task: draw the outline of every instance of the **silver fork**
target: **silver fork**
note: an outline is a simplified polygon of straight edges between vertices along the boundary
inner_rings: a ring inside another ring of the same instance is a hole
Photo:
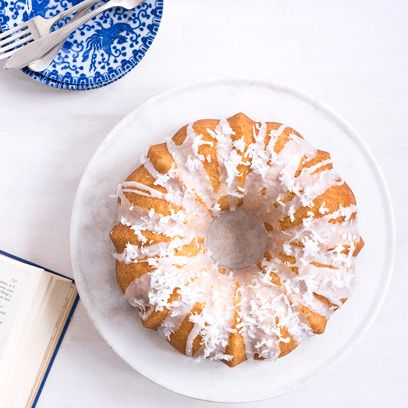
[[[18,49],[22,46],[24,46],[49,34],[51,27],[60,19],[73,14],[98,2],[100,0],[85,0],[68,9],[63,11],[54,17],[49,18],[45,18],[41,16],[37,16],[10,29],[0,34],[0,60],[8,58]]]

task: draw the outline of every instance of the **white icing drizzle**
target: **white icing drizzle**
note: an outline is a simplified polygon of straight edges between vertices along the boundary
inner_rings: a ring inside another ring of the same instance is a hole
[[[191,357],[193,354],[193,343],[196,338],[200,333],[202,331],[202,327],[200,326],[201,325],[195,324],[193,328],[190,332],[187,339],[186,346],[186,355]]]
[[[184,142],[180,145],[176,145],[172,139],[167,140],[167,147],[176,164],[176,169],[179,179],[183,181],[186,190],[191,194],[197,194],[207,207],[208,209],[212,209],[216,202],[211,184],[203,165],[203,157],[198,154],[196,140],[200,139],[201,135],[196,135],[192,125],[188,125],[187,128],[187,133]]]
[[[133,229],[138,244],[128,243],[122,253],[114,255],[120,262],[129,263],[144,261],[152,267],[152,271],[144,274],[129,285],[125,294],[131,305],[139,309],[141,318],[146,321],[154,311],[169,310],[158,331],[169,340],[195,305],[201,304],[201,312],[191,314],[189,319],[194,325],[188,336],[185,353],[192,357],[194,340],[200,335],[200,346],[194,357],[201,359],[228,360],[232,358],[225,351],[231,333],[237,331],[242,335],[248,360],[257,356],[276,360],[280,354],[280,344],[292,341],[282,333],[283,327],[298,344],[313,334],[300,310],[303,305],[328,318],[349,294],[354,282],[354,251],[360,239],[355,215],[357,211],[356,206],[342,207],[331,213],[324,202],[318,210],[319,216],[310,211],[301,223],[282,230],[281,223],[287,216],[293,223],[299,208],[313,207],[314,201],[333,185],[344,183],[333,169],[324,169],[332,162],[328,159],[304,168],[295,176],[301,160],[311,160],[318,151],[293,131],[278,154],[274,150],[277,140],[287,128],[284,124],[269,133],[270,141],[265,148],[267,123],[255,124],[253,129],[254,143],[247,145],[243,137],[237,137],[226,120],[221,120],[215,129],[207,129],[213,141],[204,141],[202,135],[196,134],[192,125],[187,126],[186,138],[181,145],[176,145],[172,139],[167,140],[167,147],[175,162],[167,174],[159,173],[149,159],[143,159],[143,166],[155,180],[156,189],[134,181],[125,181],[118,189],[119,200],[118,222]],[[239,198],[243,198],[243,208],[256,216],[269,226],[267,249],[268,256],[261,261],[260,270],[257,266],[220,273],[217,265],[198,241],[204,237],[212,218],[220,211],[218,200],[224,196],[228,197],[231,211],[235,209]],[[169,215],[156,214],[154,210],[142,208],[132,203],[130,193],[166,201],[180,207],[179,211],[171,210]],[[215,146],[219,173],[220,189],[215,193],[204,166],[212,157],[199,154],[199,147],[204,144]],[[238,187],[239,164],[245,164],[250,169],[243,188]],[[181,256],[179,252],[192,241],[197,243],[197,256]],[[240,297],[237,326],[233,327],[234,308],[233,301],[237,284]],[[167,242],[149,241],[145,235],[146,231],[172,238]],[[329,307],[314,295],[325,296],[334,307]],[[280,286],[271,279],[275,275],[279,277]]]

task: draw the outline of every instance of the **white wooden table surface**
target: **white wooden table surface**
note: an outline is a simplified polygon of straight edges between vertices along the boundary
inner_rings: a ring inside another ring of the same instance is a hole
[[[406,177],[408,170],[408,139],[406,123],[408,108],[408,2],[404,0],[221,0],[165,0],[165,14],[157,39],[141,65],[119,82],[99,90],[80,93],[54,90],[34,82],[18,72],[0,72],[0,248],[71,276],[69,249],[69,226],[71,209],[76,188],[84,168],[98,145],[113,126],[128,112],[152,96],[166,89],[189,81],[217,75],[233,75],[270,79],[291,85],[329,104],[353,124],[374,152],[387,179],[393,199],[397,225],[397,260],[391,286],[384,305],[374,324],[355,351],[328,373],[297,391],[274,400],[250,404],[246,407],[269,407],[275,404],[285,407],[407,407],[408,403],[406,388],[408,384],[407,269],[405,258],[408,248],[408,188]],[[206,407],[212,404],[181,397],[154,385],[127,366],[104,342],[80,303],[40,399],[39,408],[98,407]]]

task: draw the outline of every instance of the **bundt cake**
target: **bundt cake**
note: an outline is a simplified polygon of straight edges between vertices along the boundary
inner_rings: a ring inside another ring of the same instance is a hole
[[[118,187],[118,220],[110,235],[116,249],[116,275],[118,283],[131,305],[137,308],[144,327],[158,330],[180,353],[200,359],[220,360],[232,367],[248,359],[275,359],[289,353],[307,337],[323,333],[329,316],[348,299],[355,277],[355,258],[365,244],[357,231],[357,211],[355,198],[350,188],[333,169],[329,153],[316,149],[293,128],[274,122],[255,122],[241,112],[225,120],[203,119],[183,127],[164,143],[151,146],[141,165]],[[218,217],[236,211],[244,212],[258,219],[266,237],[258,260],[250,265],[221,265],[207,246],[207,230]]]

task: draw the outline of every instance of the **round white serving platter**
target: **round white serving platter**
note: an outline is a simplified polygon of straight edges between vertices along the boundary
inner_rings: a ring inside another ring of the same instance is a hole
[[[394,223],[389,194],[382,175],[371,152],[358,134],[333,111],[309,97],[285,86],[270,82],[241,79],[211,79],[190,84],[168,91],[150,100],[125,117],[110,133],[100,146],[85,171],[79,186],[73,210],[71,228],[71,255],[75,278],[81,299],[94,323],[109,345],[131,366],[146,378],[174,392],[198,399],[221,402],[246,402],[271,398],[298,388],[325,371],[351,351],[373,321],[385,296],[392,270],[394,255]],[[221,363],[208,361],[197,363],[175,351],[157,332],[143,328],[134,309],[125,301],[115,279],[114,249],[108,236],[115,221],[116,199],[112,198],[119,183],[140,164],[140,158],[152,144],[161,142],[185,124],[203,118],[225,118],[241,111],[257,121],[278,121],[292,126],[317,147],[330,152],[336,169],[354,191],[359,209],[359,227],[366,244],[357,261],[358,282],[352,296],[340,310],[335,313],[329,322],[324,335],[316,336],[285,357],[276,361],[247,361],[234,368],[230,368]]]

